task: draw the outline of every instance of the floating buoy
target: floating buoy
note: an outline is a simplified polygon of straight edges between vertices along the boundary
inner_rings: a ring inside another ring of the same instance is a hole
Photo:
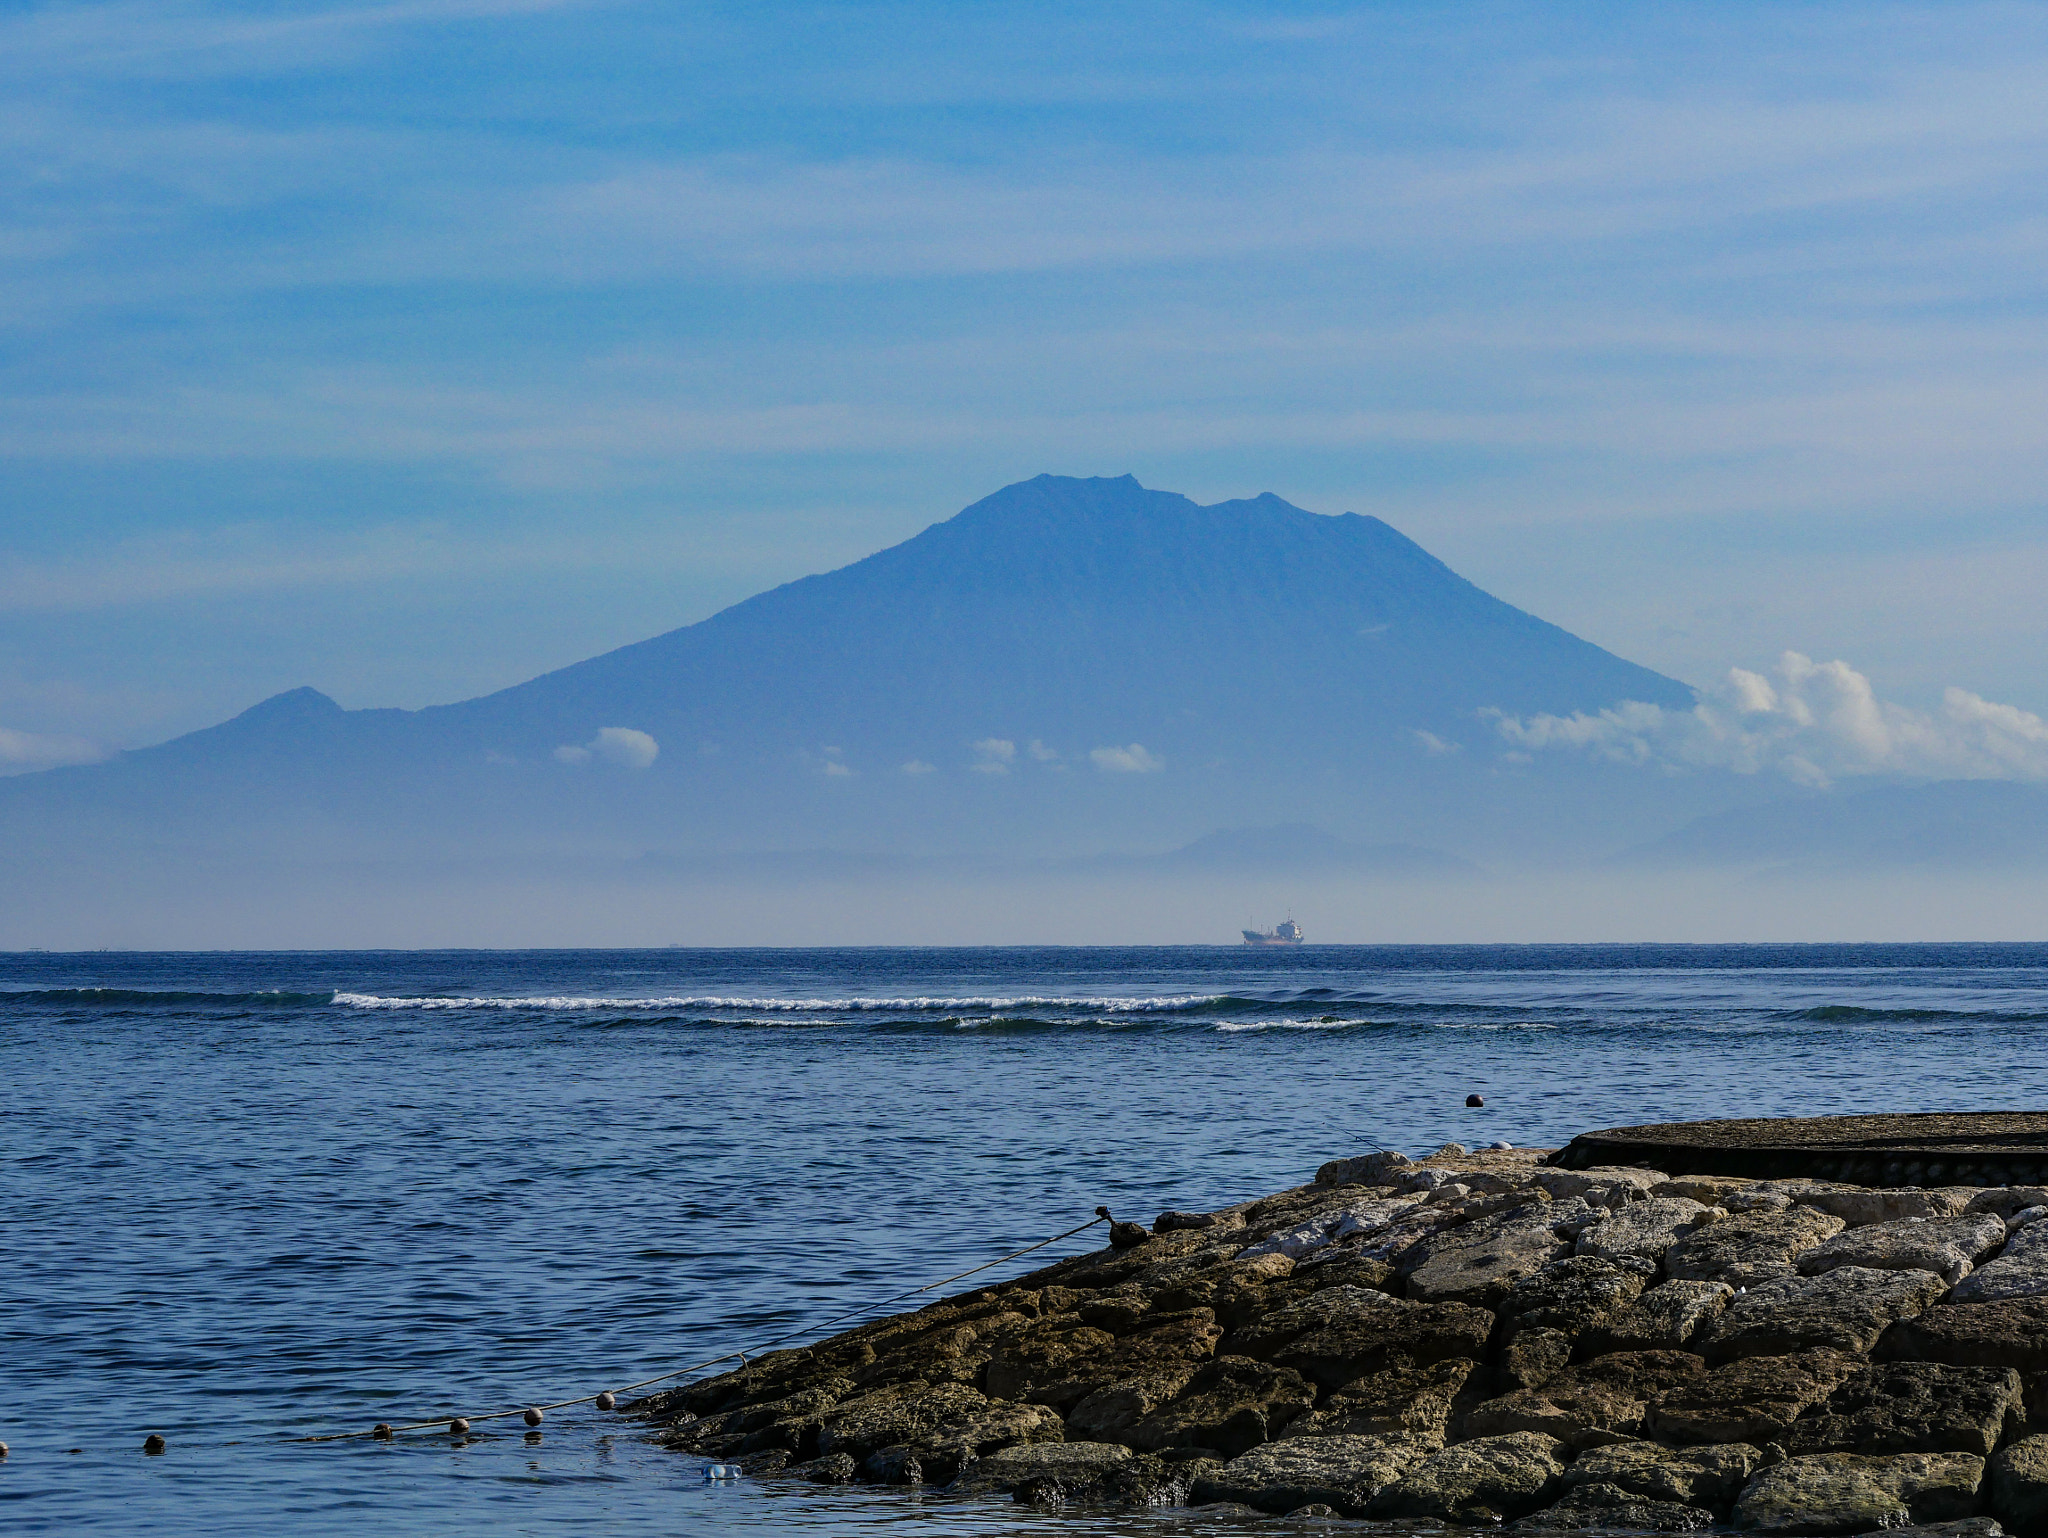
[[[471,1430],[470,1423],[467,1419],[458,1417],[451,1420],[449,1424],[450,1433],[454,1435],[465,1435]]]
[[[0,1442],[0,1459],[6,1458],[9,1451],[7,1444]]]
[[[743,1473],[739,1466],[728,1464],[711,1464],[705,1468],[704,1477],[707,1482],[736,1479]]]
[[[528,1408],[523,1415],[524,1423],[530,1427],[536,1427],[540,1425],[544,1418],[543,1410],[537,1408]]]
[[[164,1453],[167,1445],[164,1437],[159,1434],[150,1434],[145,1440],[143,1446],[144,1454],[154,1456]]]
[[[595,1405],[598,1410],[604,1412],[609,1412],[615,1410],[617,1402],[616,1397],[611,1391],[605,1391],[596,1396]]]
[[[372,1430],[371,1436],[376,1440],[391,1441],[394,1436],[393,1428],[387,1423],[378,1423]]]
[[[1468,1108],[1479,1108],[1484,1106],[1484,1098],[1477,1093],[1467,1095],[1465,1103]]]

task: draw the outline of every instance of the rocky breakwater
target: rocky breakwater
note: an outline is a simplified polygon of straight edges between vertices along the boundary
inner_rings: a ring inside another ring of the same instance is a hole
[[[1118,1223],[1109,1247],[638,1402],[667,1445],[770,1476],[830,1483],[874,1482],[1041,1503],[1203,1505],[1244,1516],[1297,1512],[1546,1532],[1595,1529],[1845,1535],[1946,1523],[1965,1533],[2048,1535],[2048,1221],[2048,1188],[1873,1189],[1822,1181],[1670,1176],[1638,1167],[1551,1168],[1539,1152],[1449,1147],[1419,1162],[1387,1152],[1326,1164],[1313,1184],[1211,1213],[1165,1212],[1150,1229]]]

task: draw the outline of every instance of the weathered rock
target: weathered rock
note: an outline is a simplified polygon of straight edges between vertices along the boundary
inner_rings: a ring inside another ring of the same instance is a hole
[[[2035,1223],[2014,1233],[1998,1256],[1984,1264],[1958,1284],[1951,1297],[1954,1303],[1986,1303],[2005,1299],[2048,1294],[2048,1223]]]
[[[2048,1186],[2008,1186],[1991,1188],[1979,1191],[1972,1197],[1964,1211],[1971,1213],[1990,1213],[2004,1219],[2009,1219],[2023,1210],[2048,1204]]]
[[[1652,1402],[1651,1425],[1660,1435],[1681,1442],[1764,1444],[1781,1440],[1801,1413],[1820,1402],[1862,1365],[1856,1358],[1836,1351],[1807,1351],[1792,1354],[1741,1359],[1715,1369],[1698,1380],[1666,1391]]]
[[[1270,1314],[1234,1333],[1226,1344],[1227,1350],[1294,1368],[1326,1386],[1339,1388],[1366,1374],[1396,1367],[1414,1367],[1459,1357],[1482,1358],[1495,1321],[1488,1311],[1459,1304],[1417,1304],[1356,1286],[1326,1289]]]
[[[1650,1352],[1604,1357],[1561,1372],[1540,1387],[1512,1392],[1476,1406],[1467,1417],[1465,1428],[1467,1435],[1488,1436],[1530,1431],[1544,1433],[1577,1450],[1644,1435],[1649,1402],[1674,1386],[1699,1378],[1706,1369],[1699,1358],[1680,1352]]]
[[[1675,1503],[1645,1499],[1611,1484],[1589,1483],[1570,1488],[1555,1504],[1517,1520],[1508,1530],[1516,1534],[1588,1531],[1674,1533],[1706,1531],[1715,1525],[1715,1512],[1701,1508]]]
[[[1108,1467],[1129,1462],[1134,1456],[1129,1448],[1111,1443],[1076,1441],[1014,1446],[1000,1449],[965,1464],[948,1492],[960,1495],[1007,1494],[1031,1478],[1046,1474],[1095,1476]]]
[[[1508,1288],[1497,1309],[1502,1340],[1511,1342],[1528,1329],[1552,1329],[1571,1337],[1614,1318],[1642,1293],[1651,1268],[1640,1263],[1627,1265],[1583,1253],[1554,1261]],[[1647,1200],[1625,1210],[1631,1212],[1657,1204]]]
[[[1479,1219],[1423,1241],[1413,1252],[1415,1264],[1403,1262],[1408,1297],[1421,1302],[1450,1302],[1492,1307],[1515,1282],[1568,1255],[1577,1232],[1594,1219],[1597,1211],[1578,1199],[1567,1202],[1537,1202]]]
[[[915,1449],[902,1445],[883,1448],[869,1454],[860,1464],[859,1476],[866,1482],[889,1485],[917,1485],[926,1483],[923,1462]]]
[[[1651,1287],[1610,1319],[1589,1329],[1581,1349],[1591,1352],[1679,1349],[1688,1345],[1700,1328],[1721,1314],[1735,1290],[1725,1282],[1674,1280]]]
[[[1252,1449],[1195,1483],[1194,1498],[1197,1502],[1238,1502],[1266,1512],[1284,1513],[1312,1503],[1325,1504],[1349,1515],[1362,1515],[1374,1496],[1390,1485],[1427,1453],[1427,1448],[1398,1437],[1366,1436],[1293,1437]]]
[[[2037,1538],[2048,1531],[2048,1436],[2030,1436],[1998,1452],[1989,1465],[1988,1491],[1991,1508],[1999,1520],[2022,1538]]]
[[[1043,1406],[994,1402],[965,1385],[947,1384],[917,1392],[880,1391],[847,1402],[821,1418],[817,1446],[821,1457],[843,1452],[863,1464],[884,1450],[899,1449],[922,1466],[921,1478],[946,1483],[966,1459],[1015,1443],[1063,1440],[1065,1430],[1059,1416]]]
[[[1965,1452],[1988,1457],[2023,1416],[2021,1379],[2015,1370],[1987,1367],[1960,1367],[1924,1362],[1895,1362],[1858,1369],[1791,1427],[1783,1443],[1794,1454],[1831,1451],[1882,1452]]]
[[[1144,1415],[1121,1436],[1133,1446],[1149,1452],[1174,1447],[1200,1447],[1232,1458],[1278,1435],[1314,1403],[1315,1391],[1295,1370],[1240,1356],[1222,1356],[1198,1370],[1178,1395]]]
[[[1272,1287],[1292,1274],[1295,1262],[1282,1254],[1271,1253],[1248,1261],[1233,1256],[1210,1264],[1178,1269],[1162,1282],[1152,1296],[1154,1309],[1165,1313],[1203,1307],[1211,1308],[1219,1320],[1234,1323],[1233,1314],[1250,1305],[1255,1313]]]
[[[1742,1289],[1794,1274],[1793,1257],[1841,1232],[1843,1220],[1812,1208],[1787,1206],[1784,1210],[1737,1214],[1704,1226],[1673,1245],[1664,1255],[1665,1272],[1673,1279],[1721,1281]]]
[[[1788,1277],[1758,1286],[1732,1300],[1727,1310],[1697,1333],[1692,1344],[1713,1362],[1741,1356],[1782,1354],[1822,1347],[1865,1355],[1894,1322],[1924,1312],[1947,1290],[1940,1277],[1922,1270],[1884,1271],[1846,1265],[1814,1277]]]
[[[1881,1339],[1873,1355],[1886,1360],[1922,1360],[1961,1366],[2010,1367],[2023,1373],[2048,1371],[2048,1295],[1969,1304],[1947,1303],[1896,1323]]]
[[[1614,1487],[1642,1499],[1726,1512],[1765,1457],[1759,1448],[1746,1443],[1725,1443],[1675,1449],[1645,1441],[1624,1442],[1586,1452],[1563,1475],[1567,1488],[1592,1482]]]
[[[1182,1363],[1169,1370],[1122,1380],[1095,1390],[1081,1399],[1067,1415],[1067,1433],[1078,1438],[1109,1442],[1126,1442],[1140,1422],[1179,1395],[1197,1369],[1193,1363]]]
[[[1748,1177],[1704,1175],[1671,1176],[1649,1190],[1650,1196],[1682,1196],[1712,1207],[1725,1205],[1725,1198],[1734,1193],[1754,1188],[1758,1183]]]
[[[1576,1450],[1637,1438],[1644,1434],[1647,1402],[1606,1385],[1578,1383],[1561,1374],[1540,1388],[1519,1390],[1477,1405],[1466,1419],[1465,1429],[1472,1436],[1498,1436],[1519,1432],[1541,1432]]]
[[[1385,1232],[1417,1205],[1414,1201],[1398,1198],[1363,1199],[1318,1212],[1243,1249],[1239,1259],[1252,1260],[1268,1254],[1283,1254],[1295,1260],[1354,1236],[1368,1238]]]
[[[2005,1531],[1994,1517],[1979,1516],[1946,1522],[1922,1523],[1882,1530],[1882,1538],[2006,1538]],[[1869,1534],[1863,1538],[1880,1538],[1879,1534]]]
[[[850,1455],[839,1453],[784,1468],[781,1472],[784,1476],[799,1478],[813,1483],[833,1485],[851,1484],[858,1478],[859,1466]]]
[[[1598,1207],[1615,1207],[1632,1203],[1645,1197],[1656,1187],[1671,1179],[1662,1172],[1629,1166],[1596,1166],[1585,1170],[1543,1169],[1534,1172],[1534,1182],[1555,1200],[1562,1201],[1581,1198]]]
[[[1934,1188],[1902,1187],[1874,1188],[1815,1182],[1806,1183],[1786,1182],[1779,1186],[1797,1202],[1837,1216],[1851,1227],[1915,1220],[1944,1220],[1963,1215],[1980,1191],[1974,1187],[1944,1187]]]
[[[1702,1204],[1682,1196],[1649,1196],[1622,1207],[1578,1236],[1575,1248],[1579,1255],[1608,1258],[1639,1257],[1655,1263],[1673,1246],[1722,1214]]]
[[[1913,1218],[1856,1226],[1798,1256],[1795,1263],[1802,1274],[1814,1275],[1846,1265],[1883,1269],[1920,1269],[1938,1274],[1951,1286],[1968,1275],[1979,1258],[2006,1241],[2005,1223],[1993,1214],[1978,1214],[1946,1220]]]
[[[1434,1447],[1445,1442],[1458,1397],[1480,1368],[1477,1360],[1453,1359],[1423,1367],[1395,1368],[1365,1376],[1337,1391],[1324,1395],[1317,1408],[1293,1420],[1280,1435],[1398,1435]]]
[[[1155,1219],[1152,1230],[1156,1233],[1206,1229],[1217,1226],[1224,1219],[1216,1213],[1170,1209],[1161,1213]]]
[[[1422,1461],[1372,1499],[1364,1514],[1377,1519],[1422,1518],[1469,1522],[1499,1521],[1520,1516],[1544,1504],[1556,1487],[1565,1465],[1564,1446],[1555,1439],[1532,1431],[1478,1438],[1442,1449]]]
[[[1913,1453],[1882,1456],[1830,1453],[1791,1458],[1754,1475],[1733,1509],[1735,1526],[1770,1534],[1801,1535],[1859,1534],[1916,1522],[1935,1522],[1970,1516],[1978,1509],[1984,1461],[1961,1453]]]
[[[1499,1383],[1504,1391],[1538,1388],[1553,1378],[1569,1364],[1574,1348],[1573,1339],[1560,1330],[1540,1328],[1521,1331],[1501,1349],[1498,1370]]]
[[[1210,1309],[1197,1309],[1175,1314],[1146,1316],[1145,1327],[1119,1339],[1099,1327],[1078,1323],[1040,1334],[1036,1329],[999,1350],[988,1362],[984,1380],[990,1396],[1070,1408],[1100,1388],[1143,1375],[1159,1373],[1180,1364],[1202,1362],[1212,1356],[1223,1334]]]
[[[1377,1185],[1386,1183],[1393,1174],[1414,1169],[1414,1162],[1408,1156],[1397,1151],[1381,1150],[1366,1155],[1329,1161],[1318,1169],[1315,1178],[1316,1186]]]

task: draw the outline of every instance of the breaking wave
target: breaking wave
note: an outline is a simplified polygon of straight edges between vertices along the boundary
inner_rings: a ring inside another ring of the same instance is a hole
[[[493,996],[405,997],[337,991],[331,1001],[338,1006],[376,1010],[431,1010],[648,1011],[670,1013],[695,1009],[768,1013],[871,1013],[953,1015],[976,1010],[1000,1011],[1022,1008],[1045,1008],[1109,1014],[1178,1013],[1226,1001],[1223,997],[1205,994],[1131,998],[1051,995],[794,998],[705,995],[651,996]]]

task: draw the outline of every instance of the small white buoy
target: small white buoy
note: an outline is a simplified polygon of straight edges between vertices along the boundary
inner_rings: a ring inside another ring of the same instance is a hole
[[[711,1464],[706,1467],[704,1474],[705,1482],[711,1482],[739,1478],[742,1471],[737,1465],[725,1464]]]
[[[609,1412],[615,1409],[617,1403],[616,1396],[610,1391],[600,1392],[595,1401],[595,1405],[598,1410],[604,1412]]]
[[[0,1442],[0,1459],[5,1459],[9,1451],[7,1444]]]

